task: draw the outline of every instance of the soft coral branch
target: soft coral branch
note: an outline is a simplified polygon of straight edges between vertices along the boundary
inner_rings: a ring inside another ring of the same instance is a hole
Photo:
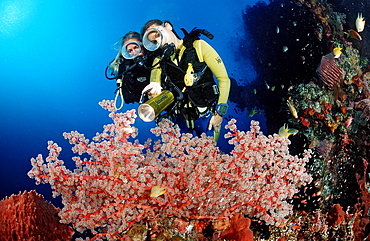
[[[240,212],[265,220],[267,224],[283,224],[292,211],[292,206],[285,201],[298,191],[299,187],[312,181],[304,166],[310,156],[310,152],[305,152],[302,158],[291,156],[288,150],[289,140],[275,135],[266,137],[260,132],[258,122],[252,122],[250,132],[238,131],[233,119],[226,127],[231,131],[225,136],[230,138],[229,143],[235,146],[230,155],[222,153],[211,138],[204,135],[200,137],[193,137],[189,134],[180,134],[179,128],[169,121],[164,119],[152,132],[160,139],[152,143],[150,139],[143,145],[136,140],[131,143],[130,138],[135,138],[138,130],[132,126],[136,117],[133,110],[122,113],[116,113],[111,102],[104,101],[101,106],[109,110],[113,123],[105,126],[103,132],[98,134],[90,141],[76,131],[64,135],[73,145],[73,151],[79,155],[88,154],[90,158],[82,160],[79,156],[73,157],[77,168],[72,172],[64,167],[64,162],[58,159],[61,149],[56,143],[48,142],[49,155],[44,161],[41,155],[31,161],[33,167],[28,175],[39,183],[48,183],[52,186],[54,195],[62,195],[64,207],[60,214],[63,223],[71,223],[79,232],[88,229],[94,230],[98,227],[105,231],[97,234],[96,239],[106,238],[112,240],[136,222],[154,218],[157,214],[192,219],[212,219],[225,218]],[[150,197],[151,189],[156,186],[165,187],[165,192],[157,197]]]

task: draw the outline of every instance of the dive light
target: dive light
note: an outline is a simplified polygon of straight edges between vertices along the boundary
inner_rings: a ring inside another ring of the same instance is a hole
[[[140,105],[138,108],[138,114],[141,119],[146,122],[150,122],[152,121],[163,111],[170,105],[174,102],[174,96],[170,91],[166,90],[165,90],[160,93],[160,94],[153,98]]]

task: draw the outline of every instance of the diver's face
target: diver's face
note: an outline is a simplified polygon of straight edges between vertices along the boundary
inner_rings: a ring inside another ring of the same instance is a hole
[[[169,44],[174,43],[175,40],[174,39],[175,36],[173,32],[172,31],[172,27],[169,28],[168,26],[170,26],[169,24],[164,26],[155,24],[152,24],[148,29],[148,31],[150,31],[147,36],[148,40],[154,43],[160,43],[160,48],[162,48],[165,44]]]
[[[135,39],[129,39],[125,41],[122,48],[122,54],[125,58],[130,59],[136,58],[137,57],[143,55],[143,49],[141,48],[141,44],[139,40]]]
[[[133,55],[138,56],[140,53],[141,49],[138,44],[133,43],[129,43],[126,47],[127,51],[130,55],[135,56]]]

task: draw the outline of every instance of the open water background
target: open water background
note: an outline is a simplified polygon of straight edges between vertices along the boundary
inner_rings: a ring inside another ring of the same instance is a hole
[[[225,63],[230,77],[242,85],[251,81],[257,76],[247,58],[238,54],[243,47],[248,52],[248,38],[243,27],[242,14],[247,5],[252,5],[257,1],[253,0],[245,1],[241,0],[219,1],[207,0],[199,1],[193,0],[184,5],[177,1],[149,1],[95,0],[87,1],[57,0],[50,1],[40,0],[1,0],[0,5],[0,175],[0,199],[20,191],[35,189],[57,205],[59,201],[52,198],[49,185],[35,185],[33,179],[28,178],[27,173],[31,168],[30,159],[40,153],[47,155],[47,140],[55,140],[63,149],[61,157],[69,168],[73,169],[73,163],[70,159],[72,155],[69,144],[62,136],[62,132],[76,130],[90,138],[97,132],[102,131],[102,126],[111,122],[106,111],[100,108],[97,103],[102,100],[114,98],[115,83],[105,79],[104,70],[107,64],[117,54],[113,44],[129,30],[139,31],[145,22],[151,19],[170,20],[179,34],[181,26],[189,31],[194,27],[205,28],[216,36],[213,40],[207,40],[219,53]],[[238,127],[243,130],[248,130],[250,120],[247,111],[238,111],[232,102],[228,118],[237,118]],[[150,128],[154,127],[154,123],[144,123],[138,118],[135,126],[139,128],[139,138],[142,143],[149,137],[154,137],[149,132]],[[231,149],[222,137],[219,143],[221,149],[227,151]],[[245,45],[236,47],[239,38],[246,39]],[[124,110],[137,108],[137,104],[125,105]],[[253,119],[260,119],[263,126],[263,115],[256,115]]]

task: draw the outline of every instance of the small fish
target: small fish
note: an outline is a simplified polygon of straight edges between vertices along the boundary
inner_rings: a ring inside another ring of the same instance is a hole
[[[156,186],[154,186],[151,188],[150,197],[154,197],[154,198],[162,195],[166,192],[166,188],[164,186],[158,185]]]
[[[365,22],[366,22],[362,16],[362,13],[358,13],[358,16],[355,23],[357,31],[357,32],[361,32],[363,31],[365,26]]]
[[[253,91],[254,94],[257,94],[257,90],[255,88]]]
[[[337,47],[333,49],[334,58],[339,58],[342,53],[342,48],[338,47]]]
[[[283,52],[287,52],[288,51],[288,47],[287,46],[283,46]]]
[[[291,103],[291,102],[287,100],[287,104],[291,113],[294,118],[298,118],[298,114],[296,109],[295,108]]]
[[[279,34],[280,30],[278,26],[276,26],[276,33]]]
[[[351,116],[346,120],[345,124],[345,128],[351,127],[349,126],[351,125],[354,118]]]
[[[289,228],[293,230],[299,229],[302,227],[297,224],[291,224]]]
[[[297,26],[297,21],[294,21],[292,22],[293,26]]]
[[[291,227],[292,230],[299,229],[302,227],[298,225],[295,225]]]
[[[347,31],[349,32],[344,32],[347,36],[348,38],[352,38],[356,39],[360,41],[362,40],[362,38],[355,30],[351,29],[349,30]]]
[[[270,89],[270,87],[266,81],[265,82],[266,88],[269,89]]]
[[[271,89],[271,91],[274,91],[276,87],[274,86],[272,86]]]
[[[287,124],[284,124],[279,130],[278,134],[280,137],[284,137],[287,138],[291,135],[295,135],[299,132],[298,131],[297,129],[289,129]]]
[[[253,108],[253,109],[249,111],[248,116],[250,117],[252,117],[259,112],[257,110],[256,108]]]

